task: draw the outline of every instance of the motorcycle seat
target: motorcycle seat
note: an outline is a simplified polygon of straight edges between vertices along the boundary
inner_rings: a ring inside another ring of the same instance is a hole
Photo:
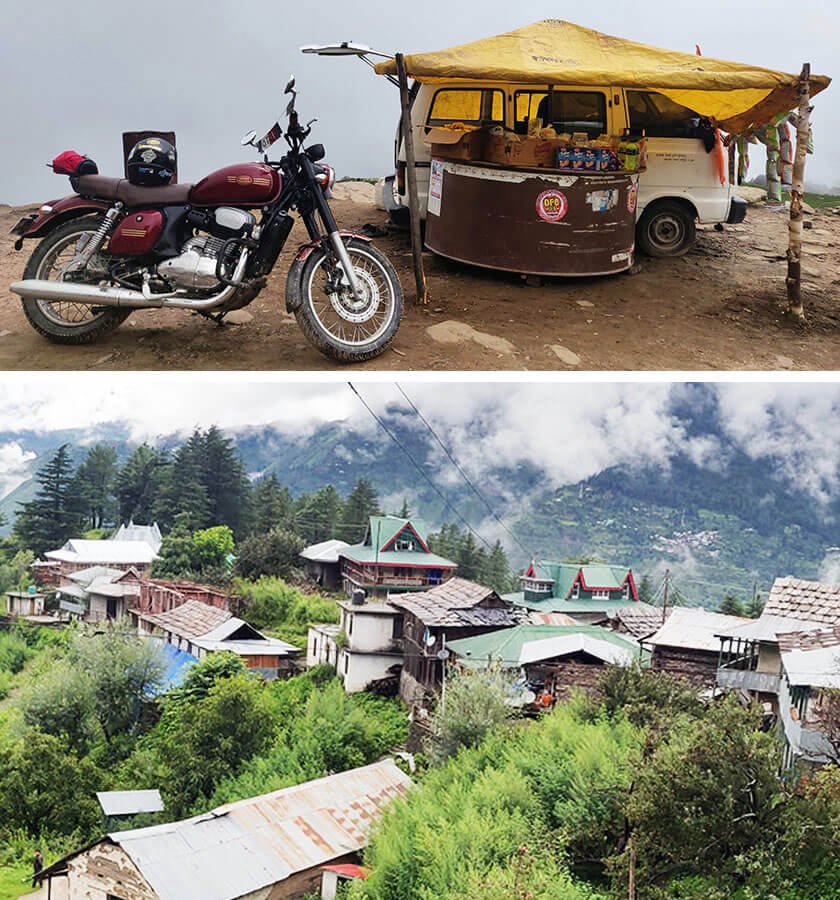
[[[133,185],[125,178],[114,178],[98,175],[83,175],[76,178],[78,194],[88,197],[122,202],[128,207],[132,208],[147,205],[181,205],[187,203],[193,185],[188,183],[153,187]]]

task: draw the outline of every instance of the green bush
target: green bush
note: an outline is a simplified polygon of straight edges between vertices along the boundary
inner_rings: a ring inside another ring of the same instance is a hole
[[[301,647],[306,647],[308,627],[313,624],[338,622],[338,605],[332,600],[316,594],[306,594],[276,577],[264,576],[256,581],[235,580],[234,592],[238,597],[238,613],[257,629],[266,629],[280,638]]]
[[[13,674],[20,672],[23,668],[27,660],[31,657],[32,653],[26,641],[16,633],[4,632],[0,634],[0,671],[9,672]]]

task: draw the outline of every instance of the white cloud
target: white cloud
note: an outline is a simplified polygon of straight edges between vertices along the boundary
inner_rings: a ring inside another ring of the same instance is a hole
[[[30,477],[31,473],[31,464],[37,455],[30,451],[26,451],[17,441],[0,444],[0,497],[5,496]]]

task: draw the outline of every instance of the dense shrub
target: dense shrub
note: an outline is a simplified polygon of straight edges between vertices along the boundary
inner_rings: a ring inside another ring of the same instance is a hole
[[[238,579],[234,585],[234,591],[238,598],[238,613],[251,624],[260,629],[267,629],[282,639],[305,648],[309,624],[334,623],[338,621],[338,606],[334,601],[316,594],[306,594],[276,577],[263,576],[254,582]]]

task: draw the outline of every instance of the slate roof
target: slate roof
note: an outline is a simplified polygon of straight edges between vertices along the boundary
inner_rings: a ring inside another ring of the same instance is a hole
[[[749,619],[709,611],[701,608],[675,607],[664,625],[644,641],[645,645],[671,647],[718,653],[721,645],[718,635],[724,629],[748,623]]]
[[[500,600],[499,595],[492,589],[460,577],[454,577],[440,585],[423,592],[408,593],[388,599],[391,605],[413,613],[424,625],[436,627],[463,627],[480,625],[503,627],[517,624],[525,618],[523,611],[506,607],[487,608],[478,606],[488,600]]]
[[[104,839],[121,847],[160,900],[220,900],[254,894],[296,874],[365,848],[371,829],[389,803],[407,794],[413,782],[390,758],[377,763],[225,805],[191,818],[161,825],[111,833]],[[43,874],[61,870],[76,853],[50,866]]]
[[[775,580],[762,614],[783,616],[822,624],[828,626],[840,625],[840,586],[813,581],[807,581],[790,577],[783,577]]]
[[[527,663],[584,652],[606,662],[629,664],[640,658],[645,662],[649,659],[650,653],[643,650],[635,640],[604,628],[587,625],[557,626],[526,624],[472,637],[447,642],[447,648],[459,657],[459,661],[471,668],[484,666],[489,659],[504,668],[515,668]]]
[[[240,655],[286,655],[298,652],[299,648],[278,639],[265,636],[251,625],[227,611],[196,600],[190,600],[176,608],[162,613],[146,613],[134,610],[139,619],[192,642],[197,646],[209,651],[228,649]]]
[[[643,638],[656,632],[664,623],[673,611],[673,606],[665,609],[654,607],[643,602],[637,602],[630,606],[624,606],[612,612],[609,618],[619,626],[618,630],[623,631],[637,639]]]

